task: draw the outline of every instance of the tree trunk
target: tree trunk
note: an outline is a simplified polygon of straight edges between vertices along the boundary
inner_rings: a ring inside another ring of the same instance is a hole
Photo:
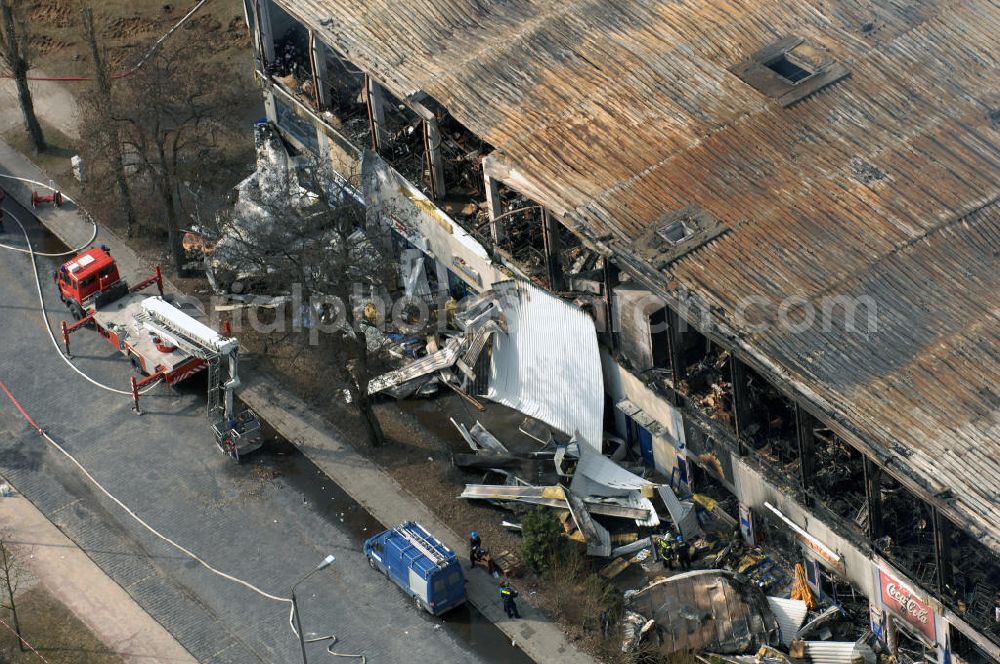
[[[24,53],[22,40],[23,36],[17,33],[11,4],[11,0],[0,0],[0,17],[3,23],[5,57],[15,79],[19,103],[21,109],[26,131],[32,146],[36,153],[46,150],[46,145],[43,132],[35,113],[27,78],[28,66]]]
[[[25,653],[24,641],[22,637],[22,632],[15,603],[12,593],[9,593],[10,597],[11,616],[14,630],[17,638],[19,650]]]
[[[161,171],[159,187],[167,218],[168,229],[168,242],[177,275],[180,276],[183,265],[183,251],[179,234],[180,227],[175,200],[175,190],[174,179],[167,162],[166,153],[162,138],[158,136],[157,148],[160,167]]]
[[[14,630],[16,634],[20,651],[24,652],[25,650],[14,597],[15,583],[11,576],[16,573],[14,569],[15,562],[12,560],[5,543],[0,542],[0,556],[2,556],[2,565],[3,579],[5,584],[9,602],[7,606],[11,612],[12,619]]]
[[[364,334],[357,328],[355,328],[356,344],[355,356],[350,364],[350,371],[354,390],[352,396],[353,400],[365,426],[369,442],[374,447],[382,447],[385,441],[384,433],[373,408],[373,404],[368,393],[369,375],[367,357],[367,340]]]
[[[371,445],[377,448],[383,446],[385,441],[384,433],[373,409],[373,405],[370,399],[366,394],[367,390],[359,387],[358,392],[358,396],[356,401],[357,407],[364,423],[368,440]]]
[[[136,225],[136,216],[125,171],[121,143],[121,137],[117,126],[110,118],[114,117],[112,111],[113,104],[111,80],[97,42],[96,31],[94,27],[92,10],[85,6],[81,12],[85,35],[89,45],[95,70],[96,85],[104,117],[109,119],[103,127],[108,150],[107,158],[111,166],[119,206],[125,217],[127,238],[134,237]]]

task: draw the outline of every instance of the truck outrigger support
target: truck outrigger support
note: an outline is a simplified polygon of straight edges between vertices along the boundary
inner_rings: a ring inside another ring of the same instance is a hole
[[[154,373],[137,381],[135,376],[130,377],[132,397],[134,402],[133,411],[137,414],[142,415],[139,404],[140,390],[149,385],[160,380],[160,379],[165,378],[165,374],[161,370]]]

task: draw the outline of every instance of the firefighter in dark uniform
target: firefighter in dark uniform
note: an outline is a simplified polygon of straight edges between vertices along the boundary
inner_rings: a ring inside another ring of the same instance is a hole
[[[471,567],[475,567],[482,553],[482,541],[477,532],[473,530],[470,534],[470,538],[469,542],[470,550],[469,558]]]
[[[509,582],[505,580],[500,584],[500,593],[504,610],[508,618],[512,618],[521,619],[518,611],[515,600],[518,595],[517,591],[510,586]]]
[[[680,533],[676,535],[675,549],[678,563],[682,570],[689,570],[691,559],[689,546]]]

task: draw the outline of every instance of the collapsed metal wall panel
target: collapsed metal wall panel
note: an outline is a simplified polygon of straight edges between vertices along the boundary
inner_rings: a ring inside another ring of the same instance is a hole
[[[795,637],[807,617],[808,609],[805,601],[773,597],[766,597],[771,610],[778,622],[781,644],[787,647]]]
[[[510,281],[494,285],[494,292],[500,297],[509,332],[495,337],[490,373],[490,385],[486,397],[529,415],[570,436],[576,435],[579,442],[600,452],[602,441],[604,397],[603,380],[596,331],[592,320],[581,310],[526,282]]]

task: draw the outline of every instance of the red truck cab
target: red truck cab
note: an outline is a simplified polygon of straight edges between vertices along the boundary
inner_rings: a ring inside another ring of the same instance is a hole
[[[117,265],[107,249],[102,247],[90,249],[63,264],[56,276],[61,298],[67,304],[73,302],[82,308],[90,297],[106,291],[120,281]]]

